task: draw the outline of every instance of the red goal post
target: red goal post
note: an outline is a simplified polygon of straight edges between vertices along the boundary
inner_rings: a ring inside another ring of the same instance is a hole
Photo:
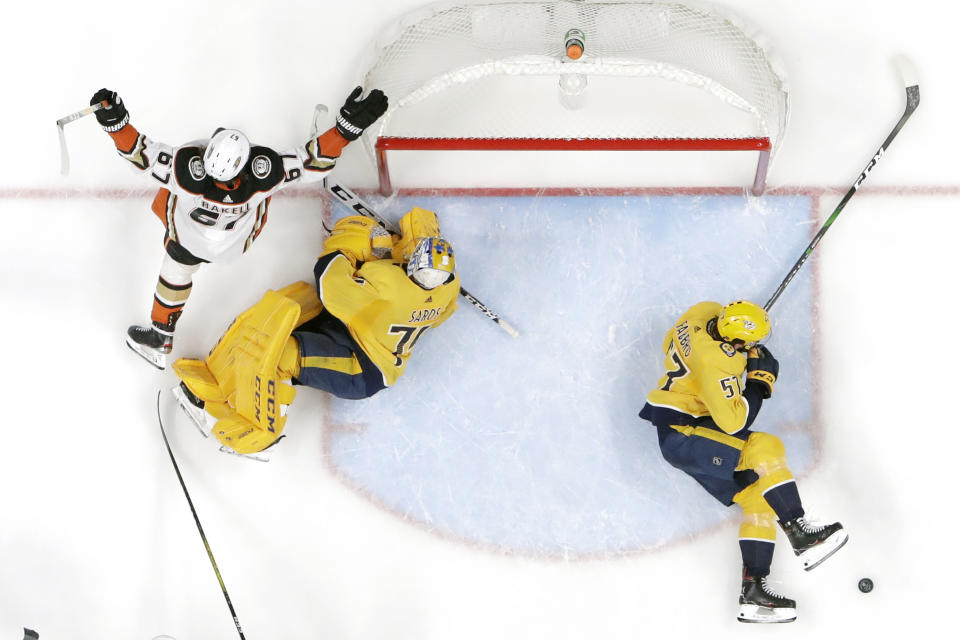
[[[480,150],[495,151],[758,151],[758,161],[750,191],[762,194],[768,168],[785,131],[789,99],[782,74],[761,42],[763,38],[740,19],[701,3],[624,0],[516,0],[512,1],[435,5],[404,17],[375,46],[364,76],[364,87],[383,89],[390,101],[389,111],[364,134],[364,144],[377,163],[381,193],[393,191],[386,151],[399,150],[444,151]],[[565,56],[564,38],[570,29],[580,29],[585,37],[584,55],[576,61]]]

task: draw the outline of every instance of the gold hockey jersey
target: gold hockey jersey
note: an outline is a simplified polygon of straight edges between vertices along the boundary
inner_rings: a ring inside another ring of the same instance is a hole
[[[459,277],[455,275],[452,280],[431,290],[423,289],[408,277],[402,263],[396,260],[386,259],[364,262],[358,267],[339,250],[321,257],[316,270],[318,293],[325,309],[344,324],[352,337],[383,374],[384,384],[390,387],[401,375],[417,341],[429,328],[438,326],[448,319],[456,309],[460,285]]]
[[[664,352],[666,373],[660,378],[655,389],[648,394],[647,403],[640,416],[660,425],[696,423],[698,419],[708,418],[724,432],[733,434],[749,426],[756,414],[762,401],[759,393],[744,393],[743,376],[747,362],[746,356],[728,343],[716,340],[709,335],[706,325],[720,314],[723,305],[715,302],[702,302],[687,310],[665,336],[662,347]]]

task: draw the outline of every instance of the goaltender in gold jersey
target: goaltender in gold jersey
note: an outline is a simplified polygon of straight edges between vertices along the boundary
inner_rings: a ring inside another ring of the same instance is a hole
[[[362,216],[347,216],[336,223],[314,268],[316,287],[301,281],[265,294],[262,300],[237,318],[205,360],[179,359],[173,366],[182,383],[173,389],[180,405],[205,435],[211,431],[226,451],[245,455],[258,453],[278,441],[286,421],[285,409],[295,398],[295,385],[309,386],[349,400],[367,398],[398,381],[415,346],[426,331],[445,322],[455,312],[460,285],[451,244],[441,237],[436,213],[416,207],[400,220],[400,237],[392,235],[372,219]]]

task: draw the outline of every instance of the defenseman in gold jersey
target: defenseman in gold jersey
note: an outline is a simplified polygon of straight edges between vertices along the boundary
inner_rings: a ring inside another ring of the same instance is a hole
[[[401,219],[401,237],[393,236],[370,218],[352,215],[337,221],[315,266],[316,289],[302,281],[266,294],[261,301],[238,317],[205,360],[179,359],[173,366],[182,383],[173,390],[181,406],[204,433],[212,431],[225,450],[245,455],[262,451],[279,440],[286,420],[285,409],[294,399],[294,385],[306,385],[346,399],[363,399],[393,384],[402,375],[413,348],[426,331],[443,323],[455,312],[460,287],[451,245],[440,236],[436,214],[416,207]]]
[[[848,536],[839,522],[824,526],[812,526],[805,518],[796,483],[788,467],[784,447],[778,436],[750,430],[764,400],[772,395],[780,365],[767,348],[759,343],[769,335],[770,322],[765,309],[745,300],[723,306],[714,302],[702,302],[686,310],[667,334],[663,343],[666,373],[649,394],[639,416],[657,426],[661,453],[670,464],[688,474],[724,505],[740,504],[745,515],[738,534],[743,564],[743,578],[738,619],[743,622],[789,622],[796,619],[796,602],[771,591],[766,581],[772,561],[778,521],[807,571],[817,566],[847,542]]]

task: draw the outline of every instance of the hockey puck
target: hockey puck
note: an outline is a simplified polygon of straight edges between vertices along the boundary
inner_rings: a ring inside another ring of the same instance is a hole
[[[859,590],[864,593],[868,593],[872,591],[874,587],[873,581],[869,578],[863,578],[859,580],[858,585]]]

